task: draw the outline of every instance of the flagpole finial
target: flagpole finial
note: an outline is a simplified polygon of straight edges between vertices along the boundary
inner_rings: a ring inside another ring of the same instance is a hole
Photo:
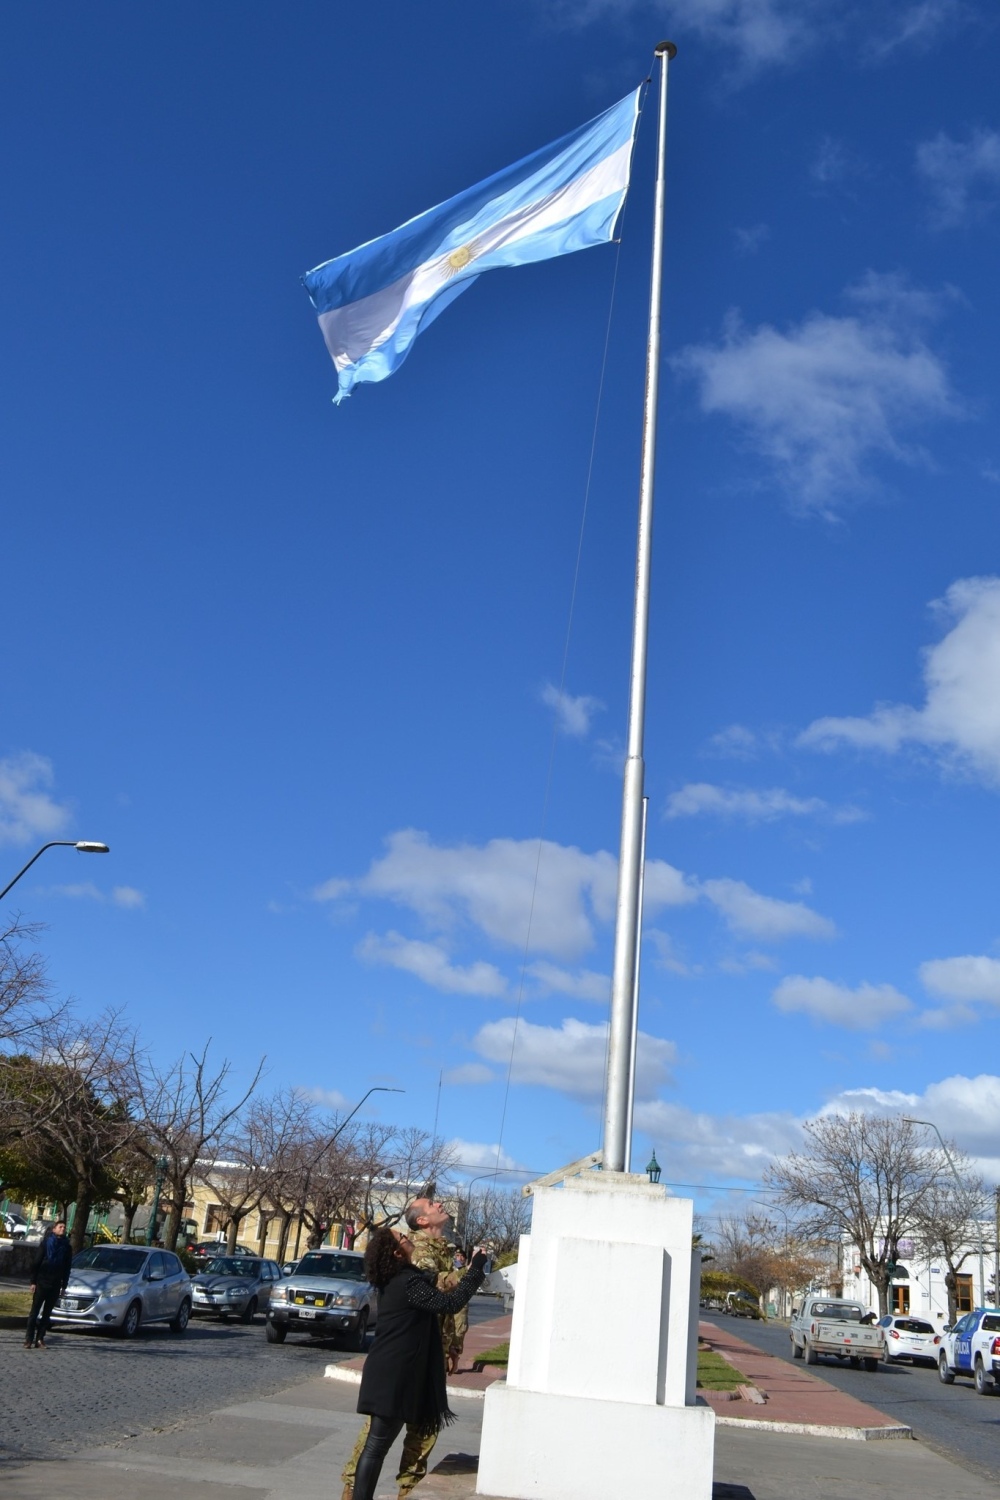
[[[668,61],[673,61],[677,54],[678,49],[675,44],[670,41],[662,41],[656,46],[654,55],[658,57],[666,56]]]

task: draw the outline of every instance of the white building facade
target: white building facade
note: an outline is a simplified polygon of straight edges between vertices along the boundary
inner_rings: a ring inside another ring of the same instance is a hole
[[[939,1327],[948,1321],[947,1264],[941,1257],[928,1259],[920,1253],[913,1239],[902,1238],[899,1242],[897,1259],[899,1268],[890,1290],[889,1311],[924,1318]],[[970,1238],[970,1249],[958,1271],[958,1313],[962,1314],[976,1307],[995,1305],[996,1231],[991,1221],[982,1224],[982,1238]],[[877,1291],[864,1269],[856,1245],[844,1244],[842,1266],[844,1299],[860,1302],[877,1314],[879,1305]]]

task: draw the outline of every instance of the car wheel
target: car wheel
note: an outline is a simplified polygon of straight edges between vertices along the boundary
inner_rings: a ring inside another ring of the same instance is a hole
[[[955,1375],[953,1371],[949,1368],[946,1355],[943,1351],[939,1358],[938,1368],[939,1378],[942,1383],[950,1385],[954,1383]]]
[[[141,1303],[137,1300],[129,1304],[122,1322],[117,1331],[120,1337],[127,1339],[131,1339],[137,1336],[141,1322],[142,1310]]]
[[[219,1321],[223,1323],[228,1323],[229,1319],[229,1314],[226,1312],[220,1312],[219,1317]]]
[[[243,1324],[251,1324],[256,1313],[258,1304],[256,1297],[253,1297],[240,1315],[240,1322]]]
[[[852,1356],[849,1360],[850,1367],[854,1369],[859,1369],[861,1366],[861,1358],[857,1356]]]
[[[175,1317],[170,1321],[170,1327],[172,1331],[183,1334],[186,1330],[190,1319],[191,1311],[191,1303],[186,1297],[182,1302]]]
[[[801,1360],[803,1357],[803,1348],[792,1339],[792,1357],[796,1360]]]
[[[814,1348],[806,1341],[804,1345],[804,1360],[807,1365],[814,1365],[818,1363],[818,1357]]]
[[[285,1341],[287,1334],[287,1328],[268,1321],[266,1324],[266,1335],[267,1341],[271,1343],[280,1344]]]
[[[892,1365],[893,1361],[893,1357],[890,1351],[887,1343],[883,1345],[883,1358],[886,1364]]]
[[[350,1343],[352,1348],[359,1352],[364,1349],[367,1334],[369,1315],[368,1309],[366,1308],[361,1312],[357,1328],[352,1336]]]
[[[878,1371],[879,1363],[877,1357],[864,1357],[862,1362],[866,1372],[873,1373]]]
[[[983,1395],[993,1394],[993,1379],[987,1374],[981,1357],[977,1356],[975,1364],[974,1377],[975,1388],[978,1394]]]

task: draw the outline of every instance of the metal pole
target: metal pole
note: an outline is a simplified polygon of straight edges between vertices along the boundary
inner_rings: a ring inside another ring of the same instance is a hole
[[[655,50],[660,63],[659,111],[649,321],[647,345],[627,752],[623,783],[621,836],[611,1000],[602,1165],[606,1170],[621,1171],[625,1168],[628,1121],[629,1069],[634,1001],[644,785],[643,756],[658,386],[659,378],[668,66],[677,49],[671,42],[661,42]]]
[[[995,1237],[996,1241],[994,1255],[994,1291],[993,1300],[994,1306],[1000,1306],[1000,1186],[995,1189],[996,1202],[995,1213]]]
[[[924,1125],[934,1130],[960,1191],[964,1192],[965,1186],[949,1149],[945,1142],[940,1130],[934,1122],[907,1117],[902,1117],[904,1122]],[[985,1282],[984,1255],[982,1239],[982,1223],[977,1225],[979,1233],[978,1260],[979,1264],[980,1298],[980,1306],[985,1304]]]
[[[649,797],[643,797],[638,911],[636,941],[635,976],[632,1016],[632,1031],[627,1112],[627,1138],[624,1170],[631,1173],[631,1163],[637,1051],[639,998],[643,915],[644,880],[646,853],[646,839]]]
[[[0,893],[0,900],[6,897],[13,887],[40,857],[48,849],[54,847],[73,847],[82,852],[110,852],[105,844],[89,841],[61,840],[54,840],[45,843],[19,871]]]

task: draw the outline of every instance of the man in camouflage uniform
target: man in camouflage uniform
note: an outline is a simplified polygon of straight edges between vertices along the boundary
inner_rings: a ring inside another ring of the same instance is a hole
[[[451,1317],[451,1324],[447,1339],[445,1327],[448,1319],[442,1319],[442,1338],[446,1359],[447,1374],[457,1373],[468,1329],[468,1305]],[[465,1254],[460,1248],[455,1251],[453,1264],[457,1275],[461,1278],[468,1268]]]
[[[412,1264],[423,1271],[434,1271],[438,1290],[451,1290],[463,1279],[464,1270],[455,1270],[453,1251],[443,1235],[451,1217],[443,1204],[434,1198],[435,1184],[429,1184],[420,1198],[415,1199],[404,1215],[413,1246]],[[416,1485],[426,1476],[429,1456],[437,1440],[437,1434],[424,1435],[407,1423],[397,1479],[400,1500],[406,1500]],[[367,1418],[342,1473],[344,1487],[342,1500],[352,1500],[356,1468],[368,1436],[370,1422]],[[456,1339],[454,1315],[445,1314],[440,1316],[442,1347],[446,1357]]]

